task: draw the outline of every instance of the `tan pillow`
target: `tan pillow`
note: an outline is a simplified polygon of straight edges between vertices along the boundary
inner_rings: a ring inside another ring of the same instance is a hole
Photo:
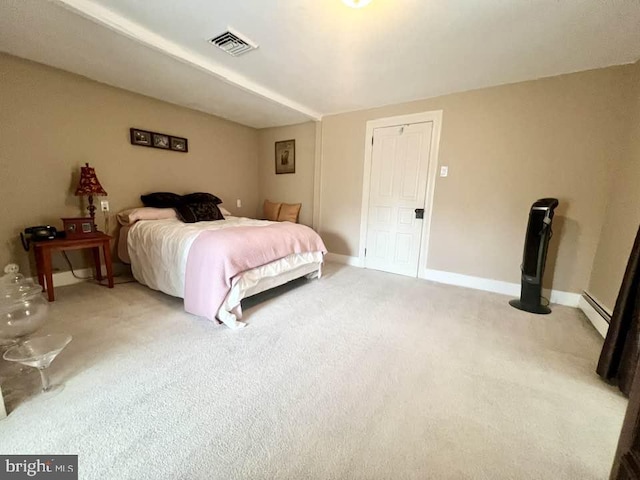
[[[278,221],[278,217],[281,209],[282,203],[275,203],[265,200],[263,207],[264,216],[266,220],[274,221]]]
[[[125,210],[117,214],[117,218],[119,223],[124,226],[131,225],[140,220],[156,220],[176,218],[176,211],[172,208],[163,208],[142,207]]]
[[[297,223],[299,214],[301,207],[301,203],[295,204],[289,204],[283,203],[280,210],[277,221],[288,221],[293,223]]]

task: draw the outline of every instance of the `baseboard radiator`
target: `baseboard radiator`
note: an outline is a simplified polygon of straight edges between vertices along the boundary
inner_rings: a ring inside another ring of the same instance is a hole
[[[611,315],[606,308],[601,305],[589,292],[584,291],[580,299],[578,307],[580,308],[603,338],[606,336],[611,319]]]

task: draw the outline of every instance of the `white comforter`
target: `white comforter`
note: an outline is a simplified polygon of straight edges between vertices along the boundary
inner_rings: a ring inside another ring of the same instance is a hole
[[[130,228],[127,239],[128,252],[131,259],[132,272],[137,281],[152,288],[177,297],[184,298],[186,265],[190,248],[197,236],[204,230],[215,230],[240,226],[265,226],[272,222],[229,216],[224,220],[186,224],[176,219],[145,221],[138,221]],[[322,252],[310,252],[301,254],[294,254],[266,265],[245,272],[234,279],[231,290],[219,312],[218,318],[228,324],[235,324],[236,316],[240,315],[239,306],[240,300],[246,296],[257,292],[252,290],[261,281],[313,265],[319,266],[323,260]]]

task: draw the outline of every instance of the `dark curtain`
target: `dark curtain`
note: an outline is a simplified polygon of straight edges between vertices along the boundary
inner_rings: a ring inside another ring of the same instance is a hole
[[[605,380],[617,382],[620,390],[628,396],[631,389],[631,385],[640,356],[640,229],[639,229],[616,302],[602,352],[601,353],[597,369],[597,373]]]

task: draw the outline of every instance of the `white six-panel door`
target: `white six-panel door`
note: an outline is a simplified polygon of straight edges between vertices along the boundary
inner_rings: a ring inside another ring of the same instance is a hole
[[[433,122],[427,122],[408,125],[379,128],[374,129],[371,168],[371,176],[365,262],[365,267],[410,276],[417,277],[424,220],[416,218],[416,209],[424,209],[426,192]]]

